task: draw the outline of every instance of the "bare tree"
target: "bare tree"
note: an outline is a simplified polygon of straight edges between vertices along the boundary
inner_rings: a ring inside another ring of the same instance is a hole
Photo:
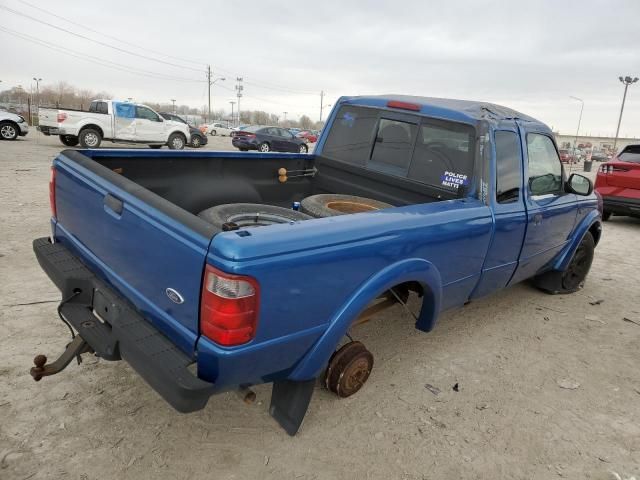
[[[312,120],[307,116],[303,114],[300,118],[299,123],[301,128],[306,129],[311,129],[313,124]]]

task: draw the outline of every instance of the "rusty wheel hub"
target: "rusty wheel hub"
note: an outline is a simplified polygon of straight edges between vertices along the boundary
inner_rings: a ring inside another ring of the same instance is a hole
[[[325,385],[327,389],[335,393],[340,397],[348,397],[356,393],[362,387],[369,377],[373,364],[373,356],[361,342],[354,341],[346,344],[334,353],[330,360],[325,376]]]

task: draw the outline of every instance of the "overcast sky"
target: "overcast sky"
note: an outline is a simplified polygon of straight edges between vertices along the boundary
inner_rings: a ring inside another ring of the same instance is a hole
[[[545,122],[562,133],[575,133],[581,104],[569,95],[585,99],[581,133],[614,135],[623,91],[619,75],[640,76],[640,0],[578,1],[408,1],[345,1],[301,2],[260,0],[192,2],[152,0],[89,2],[85,0],[58,0],[54,2],[0,0],[0,85],[2,89],[19,84],[28,89],[33,76],[43,77],[43,85],[65,80],[78,87],[107,91],[119,98],[133,97],[137,101],[168,102],[170,98],[198,108],[206,103],[205,68],[210,63],[216,75],[227,77],[212,88],[213,108],[230,108],[236,76],[245,77],[242,109],[261,109],[290,118],[305,114],[318,120],[321,90],[326,91],[325,103],[332,104],[339,96],[392,93],[483,100],[510,106]],[[640,137],[640,82],[630,87],[620,134]],[[43,42],[76,55],[72,57],[33,41]],[[86,56],[112,63],[107,66],[86,61]],[[1,29],[7,29],[32,37],[22,39]],[[36,19],[78,34],[71,34],[40,23]],[[5,10],[14,9],[30,19]]]

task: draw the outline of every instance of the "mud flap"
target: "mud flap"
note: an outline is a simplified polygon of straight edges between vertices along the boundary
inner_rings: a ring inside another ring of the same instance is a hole
[[[294,436],[300,427],[307,411],[315,387],[316,379],[306,381],[293,381],[287,380],[277,381],[273,383],[271,402],[269,410],[270,414],[289,435]]]

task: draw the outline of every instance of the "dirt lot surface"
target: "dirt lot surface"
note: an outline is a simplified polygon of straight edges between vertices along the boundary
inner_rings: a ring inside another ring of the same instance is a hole
[[[110,363],[89,356],[81,366],[73,364],[62,374],[35,383],[28,374],[34,354],[57,355],[69,340],[68,331],[55,315],[59,293],[38,266],[31,249],[31,239],[49,235],[48,177],[50,160],[62,149],[58,141],[33,132],[24,140],[0,143],[1,244],[0,257],[0,479],[403,479],[621,479],[640,478],[640,248],[640,221],[617,216],[607,223],[587,284],[581,292],[567,296],[548,296],[523,283],[442,316],[434,332],[426,334],[414,330],[410,317],[398,306],[352,332],[374,353],[376,365],[367,384],[356,396],[341,401],[318,385],[302,429],[295,438],[288,437],[267,414],[271,387],[257,386],[258,402],[248,407],[233,393],[213,397],[204,411],[184,416],[173,411],[124,362]],[[229,138],[215,138],[207,148],[230,148]]]

